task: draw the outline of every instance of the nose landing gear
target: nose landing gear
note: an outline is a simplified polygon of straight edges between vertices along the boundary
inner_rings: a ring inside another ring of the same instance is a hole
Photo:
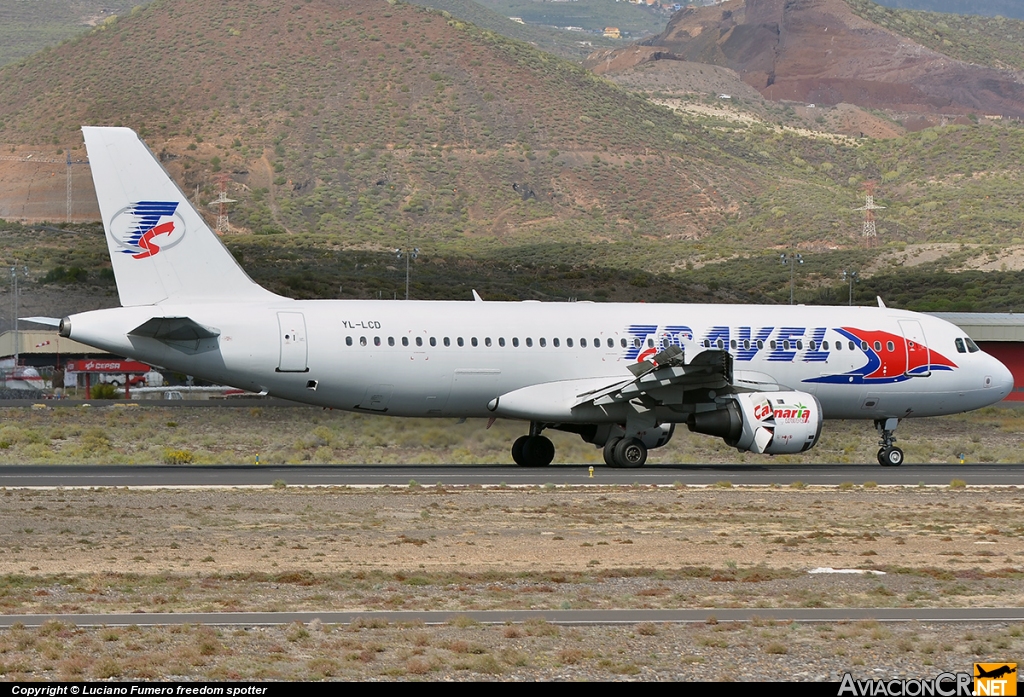
[[[898,424],[899,420],[895,418],[889,418],[882,420],[876,420],[875,425],[880,434],[879,449],[877,455],[877,460],[881,466],[899,466],[903,464],[904,458],[904,454],[901,449],[893,445],[896,440],[893,433]]]

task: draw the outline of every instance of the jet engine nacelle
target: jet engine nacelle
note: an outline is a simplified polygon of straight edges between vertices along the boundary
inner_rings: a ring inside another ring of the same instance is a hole
[[[812,394],[792,391],[764,393],[742,393],[729,396],[724,406],[714,410],[694,413],[687,422],[690,431],[722,437],[727,444],[740,450],[760,453],[777,454],[799,453],[807,450],[815,445],[820,435],[823,419],[820,403]]]

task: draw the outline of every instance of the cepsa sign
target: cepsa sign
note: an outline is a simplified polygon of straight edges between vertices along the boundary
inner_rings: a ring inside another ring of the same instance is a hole
[[[81,360],[67,361],[66,370],[70,372],[103,373],[146,373],[151,370],[150,366],[140,362],[124,359],[85,359]]]

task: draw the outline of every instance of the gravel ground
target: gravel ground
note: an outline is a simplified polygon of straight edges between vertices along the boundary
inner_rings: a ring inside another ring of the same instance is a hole
[[[930,678],[944,671],[970,671],[975,660],[1016,661],[1023,644],[1024,626],[999,624],[881,624],[871,621],[842,624],[796,624],[640,625],[625,627],[562,627],[537,620],[520,625],[404,626],[364,623],[346,627],[311,624],[237,629],[202,627],[82,629],[53,622],[36,630],[18,629],[0,633],[0,676],[13,680],[39,679],[296,680],[422,680],[443,681],[492,680],[531,681],[539,680],[838,681],[849,671],[855,679]]]
[[[803,488],[646,488],[638,487],[489,489],[409,486],[401,489],[277,489],[183,490],[0,490],[0,613],[20,613],[213,610],[540,609],[718,607],[961,607],[1020,606],[1024,601],[1024,495],[1015,488],[819,487]],[[541,622],[491,627],[458,620],[447,626],[401,626],[365,621],[350,627],[311,625],[233,630],[207,627],[83,628],[55,624],[0,632],[0,676],[18,680],[35,678],[561,680],[595,679],[694,680],[838,680],[846,670],[858,678],[929,677],[943,670],[969,670],[974,660],[1015,661],[1024,627],[1004,624],[846,623],[807,625],[779,623],[560,627]],[[807,572],[821,566],[881,571],[881,575],[820,575]]]

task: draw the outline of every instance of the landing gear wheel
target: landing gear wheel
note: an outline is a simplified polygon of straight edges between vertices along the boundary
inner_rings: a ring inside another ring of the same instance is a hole
[[[880,447],[877,454],[878,463],[882,466],[898,466],[902,465],[904,458],[903,451],[893,445],[896,440],[893,433],[898,423],[898,419],[893,418],[875,420],[875,425],[880,435],[880,439],[879,443]]]
[[[524,435],[516,439],[513,444],[511,451],[512,457],[515,463],[520,466],[528,466],[525,457],[524,451],[526,442],[529,440],[529,436]]]
[[[902,465],[904,460],[904,452],[899,448],[894,447],[890,448],[884,448],[880,449],[878,455],[879,463],[883,466],[893,466],[893,467]]]
[[[634,438],[632,439],[623,439],[614,447],[614,459],[621,467],[630,468],[637,468],[642,467],[645,463],[647,458],[648,452],[647,448],[641,440]]]
[[[622,439],[616,438],[611,438],[606,443],[603,449],[603,455],[606,465],[612,468],[616,468],[620,466],[615,459],[615,448]]]
[[[550,465],[554,457],[555,451],[553,443],[546,437],[540,435],[528,437],[523,447],[524,465],[530,467],[544,467]]]

